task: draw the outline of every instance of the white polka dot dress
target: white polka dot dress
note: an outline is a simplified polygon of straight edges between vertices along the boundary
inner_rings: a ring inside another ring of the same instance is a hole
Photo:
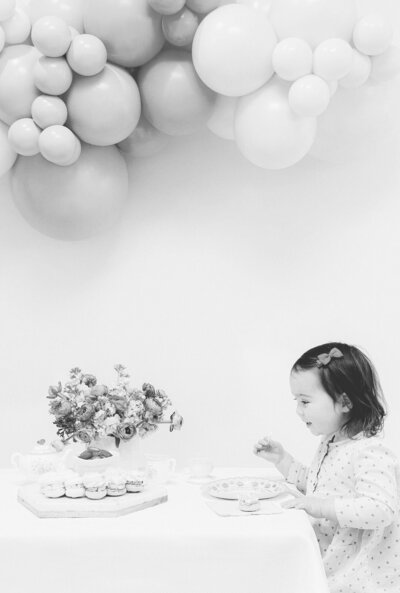
[[[306,467],[297,461],[293,461],[287,479],[296,485],[299,490],[308,495],[324,498],[333,496],[337,518],[337,522],[324,519],[311,519],[318,540],[331,593],[400,593],[400,467],[397,458],[378,437],[365,438],[361,433],[355,437],[335,442],[334,437],[323,438],[310,467]]]

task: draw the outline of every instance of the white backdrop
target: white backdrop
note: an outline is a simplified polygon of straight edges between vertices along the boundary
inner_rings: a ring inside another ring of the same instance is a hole
[[[145,451],[165,451],[176,457],[181,468],[192,455],[207,455],[220,465],[262,465],[251,452],[253,441],[269,432],[302,460],[309,460],[318,442],[298,419],[288,386],[288,372],[295,359],[307,348],[329,340],[347,341],[363,347],[377,366],[390,409],[385,432],[387,442],[400,456],[398,377],[399,308],[400,130],[398,114],[393,110],[393,134],[367,149],[362,159],[334,165],[309,158],[292,168],[277,172],[261,171],[242,158],[233,144],[219,139],[207,131],[172,142],[166,151],[148,160],[136,160],[131,171],[132,198],[121,224],[111,232],[88,241],[64,244],[41,235],[27,225],[13,206],[8,177],[0,181],[0,367],[2,407],[0,417],[0,466],[7,466],[12,450],[28,450],[38,437],[54,435],[46,397],[48,384],[66,380],[71,366],[78,366],[107,383],[114,379],[113,364],[127,364],[138,387],[146,380],[166,390],[186,420],[182,431],[170,434],[164,429],[144,443]],[[400,12],[394,1],[379,2],[380,10],[392,10],[400,29]],[[400,97],[400,81],[392,89]],[[379,4],[359,1],[367,7]]]

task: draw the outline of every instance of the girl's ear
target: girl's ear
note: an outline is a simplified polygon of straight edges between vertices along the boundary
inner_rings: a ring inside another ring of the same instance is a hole
[[[353,405],[350,399],[347,395],[346,393],[342,393],[340,396],[339,400],[345,412],[349,412],[352,409]]]

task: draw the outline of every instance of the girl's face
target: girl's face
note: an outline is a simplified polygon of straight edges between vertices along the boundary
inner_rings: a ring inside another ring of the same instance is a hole
[[[293,396],[297,403],[297,413],[301,419],[308,427],[314,435],[329,435],[339,430],[348,419],[350,410],[342,401],[334,402],[330,395],[326,392],[321,383],[318,370],[316,369],[300,371],[292,372],[290,378],[290,386]]]

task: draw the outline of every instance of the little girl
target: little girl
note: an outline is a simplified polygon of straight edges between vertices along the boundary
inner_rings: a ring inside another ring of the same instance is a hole
[[[290,384],[300,418],[314,435],[321,435],[321,441],[310,467],[306,467],[292,457],[281,444],[266,437],[258,441],[254,448],[255,454],[273,463],[288,481],[294,484],[305,496],[286,503],[286,508],[304,509],[311,517],[320,548],[331,593],[400,593],[400,527],[399,514],[400,492],[400,470],[398,460],[376,435],[382,430],[385,413],[383,396],[374,367],[367,357],[356,347],[337,342],[320,345],[307,351],[293,365],[290,376]]]

